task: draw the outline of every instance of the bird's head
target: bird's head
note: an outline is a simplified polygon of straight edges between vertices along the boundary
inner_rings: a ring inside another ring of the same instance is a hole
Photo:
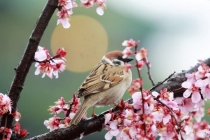
[[[128,58],[123,58],[123,54],[124,55],[121,51],[116,50],[116,51],[109,52],[104,55],[102,59],[102,61],[104,61],[112,65],[119,66],[124,66],[125,64],[126,63],[127,63],[133,60],[132,58],[126,57]]]

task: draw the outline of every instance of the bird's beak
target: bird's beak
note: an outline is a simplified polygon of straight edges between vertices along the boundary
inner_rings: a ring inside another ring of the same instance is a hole
[[[124,59],[124,62],[129,62],[133,60],[132,58],[128,57]]]

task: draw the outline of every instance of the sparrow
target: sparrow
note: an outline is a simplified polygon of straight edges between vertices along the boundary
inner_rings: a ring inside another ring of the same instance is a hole
[[[130,69],[126,71],[125,68],[125,63],[127,63],[133,60],[132,58],[123,58],[124,54],[120,51],[116,50],[116,51],[109,52],[103,56],[101,62],[94,67],[82,84],[78,90],[78,98],[83,97],[84,97],[83,103],[82,104],[80,108],[73,118],[70,123],[70,125],[77,125],[80,121],[83,116],[86,112],[88,108],[93,106],[93,110],[95,106],[99,107],[102,106],[106,106],[112,104],[114,104],[121,99],[125,92],[131,84],[132,80],[132,73]]]

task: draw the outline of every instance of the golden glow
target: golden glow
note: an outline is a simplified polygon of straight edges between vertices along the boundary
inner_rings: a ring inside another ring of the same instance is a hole
[[[58,25],[55,29],[52,35],[51,42],[51,47],[53,54],[55,54],[58,48],[62,48],[63,47],[67,52],[66,61],[67,69],[74,72],[83,72],[91,70],[101,59],[102,57],[106,52],[108,45],[108,40],[106,32],[102,25],[99,22],[92,18],[87,16],[80,15],[78,16],[72,16],[70,20],[71,27],[69,29],[65,29],[61,26],[63,25]]]

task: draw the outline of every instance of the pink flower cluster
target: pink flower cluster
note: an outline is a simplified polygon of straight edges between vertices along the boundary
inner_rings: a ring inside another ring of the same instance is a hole
[[[28,131],[25,129],[20,129],[20,123],[18,121],[20,120],[21,116],[21,114],[17,111],[16,111],[13,113],[8,114],[12,116],[15,118],[16,123],[14,125],[13,129],[16,134],[17,134],[16,137],[20,139],[22,139],[28,135]],[[13,133],[11,128],[3,127],[0,128],[0,134],[1,132],[4,136],[3,140],[10,140],[12,133]]]
[[[0,93],[0,116],[3,116],[5,113],[10,112],[11,114],[11,101],[9,97],[5,94]]]
[[[66,54],[65,50],[63,48],[61,49],[59,48],[56,53],[55,56],[51,57],[48,50],[43,47],[39,46],[37,52],[35,54],[34,58],[36,62],[35,65],[36,68],[35,75],[40,75],[38,74],[43,73],[42,78],[44,78],[46,74],[49,78],[52,78],[54,74],[55,78],[58,78],[58,73],[64,71],[66,66],[65,63],[65,58],[64,58]]]
[[[139,41],[135,41],[132,39],[129,40],[125,40],[122,44],[122,46],[123,46],[127,47],[123,50],[124,57],[123,55],[123,58],[126,58],[133,54],[135,54],[136,60],[136,65],[131,65],[133,64],[126,63],[126,70],[130,69],[133,66],[137,66],[137,67],[140,71],[143,67],[145,63],[148,67],[151,67],[151,65],[148,59],[147,54],[148,53],[147,49],[143,48],[142,48],[138,51],[137,52],[137,48],[140,42]],[[135,48],[135,51],[130,50],[133,48]]]
[[[131,95],[132,94],[136,92],[142,87],[143,81],[142,79],[138,78],[132,81],[132,85],[129,87],[128,91]]]
[[[59,9],[57,15],[58,16],[57,25],[61,23],[62,24],[64,28],[69,28],[70,26],[69,19],[70,17],[73,13],[72,9],[75,7],[77,7],[77,4],[72,0],[58,0]]]
[[[53,115],[54,113],[54,117],[49,118],[49,120],[45,120],[44,123],[45,126],[52,131],[59,128],[65,128],[69,126],[70,126],[70,122],[73,118],[75,114],[78,110],[78,106],[80,105],[80,99],[76,97],[76,93],[74,93],[72,100],[70,102],[66,102],[63,97],[62,97],[56,101],[54,106],[50,106],[49,110]],[[58,117],[57,115],[61,113],[63,113],[65,117],[63,118]]]
[[[58,7],[59,5],[57,16],[58,16],[57,25],[61,23],[62,24],[64,28],[68,28],[70,27],[70,23],[69,22],[70,18],[73,13],[73,8],[77,7],[77,3],[72,0],[58,0]],[[99,15],[103,15],[104,14],[104,10],[106,7],[106,0],[80,0],[83,6],[87,8],[92,7],[95,5],[98,5],[97,9],[96,7],[96,11]]]
[[[20,124],[19,122],[16,122],[14,126],[14,132],[18,134],[20,138],[23,138],[27,136],[28,135],[28,131],[25,129],[21,129]]]
[[[106,7],[106,0],[80,0],[83,6],[87,8],[92,7],[95,5],[99,5],[98,6],[96,9],[97,14],[102,16],[104,14],[104,10]]]
[[[202,98],[206,99],[210,99],[210,69],[207,65],[203,63],[198,67],[198,71],[190,74],[186,74],[187,79],[186,81],[182,83],[182,87],[185,88],[186,88],[186,90],[183,95],[184,98],[188,98],[190,97],[193,103],[199,103],[202,99]]]
[[[199,110],[190,112],[188,114],[184,114],[180,108],[181,104],[179,104],[174,100],[172,92],[169,92],[165,89],[159,92],[161,93],[155,92],[149,93],[151,92],[143,89],[143,93],[139,92],[132,93],[133,104],[126,103],[123,111],[119,114],[115,114],[111,112],[105,115],[105,129],[109,131],[105,135],[105,140],[111,140],[114,136],[118,140],[136,140],[141,139],[150,140],[154,140],[158,137],[160,137],[160,140],[172,140],[185,139],[190,140],[195,139],[208,138],[210,133],[210,127],[208,123],[204,121],[198,123],[193,121],[196,117],[195,113],[200,114]],[[142,101],[142,97],[144,98]],[[144,103],[142,102],[144,99]]]

